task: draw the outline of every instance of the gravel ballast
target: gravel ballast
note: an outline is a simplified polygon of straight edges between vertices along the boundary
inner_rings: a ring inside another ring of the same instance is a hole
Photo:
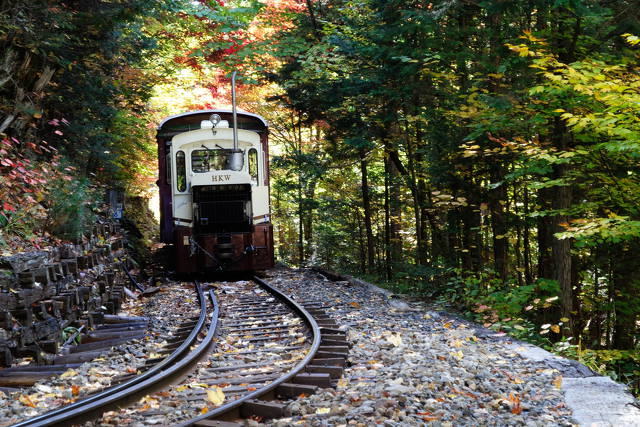
[[[350,425],[367,426],[374,425],[397,426],[433,424],[442,426],[479,425],[524,425],[528,426],[575,425],[562,393],[562,373],[542,363],[524,359],[515,349],[506,347],[504,338],[485,333],[477,334],[473,324],[433,310],[428,305],[399,301],[370,287],[330,281],[313,271],[274,270],[268,274],[267,281],[298,299],[327,299],[333,306],[328,312],[348,333],[348,338],[353,345],[349,357],[349,365],[335,390],[325,389],[313,395],[299,399],[288,406],[290,417],[270,422],[277,426],[297,425],[328,426]]]

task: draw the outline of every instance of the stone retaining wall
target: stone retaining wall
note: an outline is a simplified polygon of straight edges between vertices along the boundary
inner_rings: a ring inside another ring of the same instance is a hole
[[[122,273],[123,263],[128,263],[119,223],[104,223],[93,226],[89,237],[80,244],[65,244],[45,250],[22,253],[0,257],[0,366],[10,366],[17,357],[31,357],[39,364],[50,363],[62,342],[62,330],[69,326],[79,327],[84,324],[88,330],[95,318],[99,318],[105,313],[115,314],[118,310],[124,297],[124,277]]]

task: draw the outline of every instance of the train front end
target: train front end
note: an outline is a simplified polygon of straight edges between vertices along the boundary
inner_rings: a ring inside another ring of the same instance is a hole
[[[161,176],[159,183],[161,198],[161,240],[174,245],[177,273],[188,273],[215,271],[250,271],[267,269],[273,266],[273,238],[269,204],[268,153],[265,121],[258,116],[247,113],[238,113],[238,128],[234,136],[234,128],[229,126],[230,112],[209,110],[199,112],[187,113],[167,119],[160,126],[158,136]]]

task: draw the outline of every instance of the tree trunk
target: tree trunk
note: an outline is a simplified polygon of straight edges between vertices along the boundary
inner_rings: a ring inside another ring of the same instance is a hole
[[[615,261],[613,265],[614,302],[615,324],[613,336],[613,348],[622,350],[633,349],[635,344],[634,339],[637,329],[636,323],[640,306],[638,295],[638,290],[640,290],[640,264],[638,256],[638,252],[640,249],[640,242],[632,242],[632,243],[619,245],[613,253],[615,254]]]
[[[368,182],[367,165],[366,153],[364,149],[360,149],[361,180],[361,184],[365,226],[367,247],[367,266],[368,272],[373,272],[375,264],[375,253],[371,214],[371,206]]]
[[[553,236],[552,219],[548,216],[539,216],[537,221],[538,265],[538,278],[553,279],[554,262],[551,250]],[[538,202],[541,211],[545,211],[551,209],[552,192],[548,189],[544,188],[538,191]]]
[[[552,236],[552,255],[554,262],[554,270],[553,279],[557,281],[560,287],[561,316],[570,320],[563,325],[563,336],[572,336],[575,328],[574,319],[572,269],[572,256],[571,252],[572,244],[572,239],[559,239]],[[568,184],[553,188],[554,196],[552,202],[553,211],[560,211],[568,209],[572,202],[572,186]],[[568,146],[569,135],[565,126],[559,119],[555,119],[554,126],[554,143],[559,150],[565,150]],[[553,217],[553,233],[559,233],[565,231],[565,226],[569,220],[569,216],[561,212]],[[563,164],[554,166],[554,179],[561,179],[566,177],[569,165]]]
[[[530,236],[529,219],[528,217],[529,213],[529,195],[528,190],[525,185],[523,189],[523,202],[524,216],[523,220],[524,226],[523,236],[524,254],[525,284],[530,285],[533,281],[531,267],[530,240],[529,241]]]
[[[504,281],[508,278],[508,249],[507,226],[504,205],[507,199],[506,185],[504,183],[489,191],[489,204],[491,215],[491,223],[493,235],[493,243],[494,265],[497,274],[500,279]],[[501,183],[504,179],[504,168],[500,163],[492,166],[491,175],[491,179],[492,183]]]
[[[304,192],[305,198],[303,205],[305,207],[304,211],[304,239],[306,243],[305,258],[307,260],[312,258],[314,250],[313,237],[314,211],[313,205],[314,206],[316,183],[317,182],[313,181],[307,183],[307,186]]]

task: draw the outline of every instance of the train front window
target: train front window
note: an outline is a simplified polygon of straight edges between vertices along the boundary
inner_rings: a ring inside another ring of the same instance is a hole
[[[191,154],[191,163],[192,171],[197,173],[208,172],[211,170],[224,170],[228,169],[228,160],[231,150],[223,149],[203,149],[201,150],[194,150]]]
[[[258,160],[257,149],[251,148],[248,153],[248,167],[250,176],[252,181],[254,181],[257,185],[258,181]]]
[[[182,192],[186,191],[186,168],[185,153],[182,151],[178,151],[176,154],[176,183],[177,191]]]

